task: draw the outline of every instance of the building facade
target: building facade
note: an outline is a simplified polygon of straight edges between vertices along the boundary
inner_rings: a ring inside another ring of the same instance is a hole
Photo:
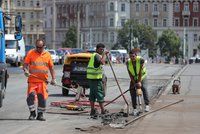
[[[158,37],[162,34],[163,30],[170,29],[174,30],[181,39],[182,43],[182,47],[179,49],[182,49],[184,57],[189,58],[200,54],[200,1],[198,0],[132,0],[131,7],[131,16],[130,18],[134,19],[140,23],[141,23],[152,26],[157,32]]]
[[[52,0],[44,0],[44,12],[45,16],[44,25],[44,29],[45,31],[47,44],[51,47],[55,48],[60,47],[65,38],[65,35],[70,26],[77,26],[78,35],[77,39],[79,40],[77,47],[82,48],[88,48],[96,46],[96,44],[100,42],[105,44],[107,48],[111,48],[117,41],[117,30],[122,27],[127,20],[130,19],[130,0],[55,0],[55,7],[53,4]],[[55,46],[51,46],[52,42],[55,42]],[[54,23],[52,18],[56,18]]]
[[[44,38],[45,36],[45,34],[43,30],[43,15],[42,0],[5,0],[4,3],[4,11],[9,14],[11,14],[11,16],[20,15],[22,16],[22,33],[26,44],[29,45],[33,45],[35,44],[35,40],[40,37],[40,38]],[[12,22],[8,22],[6,26],[10,28],[9,29],[7,32],[8,33],[14,33],[14,23]]]

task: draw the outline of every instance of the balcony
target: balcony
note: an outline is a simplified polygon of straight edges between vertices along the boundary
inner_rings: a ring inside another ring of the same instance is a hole
[[[182,16],[190,16],[190,11],[182,11]]]
[[[158,12],[160,11],[153,11],[152,14],[153,17],[158,17],[160,13]]]

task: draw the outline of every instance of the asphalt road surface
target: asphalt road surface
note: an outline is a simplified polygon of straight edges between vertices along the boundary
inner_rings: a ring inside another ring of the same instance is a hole
[[[3,106],[0,110],[0,134],[34,134],[38,133],[47,134],[54,134],[69,133],[74,134],[83,133],[78,130],[74,128],[82,128],[89,127],[95,125],[101,125],[101,119],[95,120],[90,118],[88,113],[84,114],[76,115],[69,115],[68,113],[73,113],[73,111],[69,111],[64,108],[54,107],[50,106],[50,102],[59,101],[74,100],[74,95],[70,92],[70,97],[63,97],[61,94],[61,88],[49,85],[48,88],[49,92],[49,96],[47,108],[47,112],[45,116],[47,120],[43,122],[35,120],[31,121],[27,120],[29,115],[29,111],[26,104],[26,89],[27,87],[26,78],[23,74],[23,71],[19,68],[9,67],[9,72],[10,78],[8,79],[8,83],[6,91],[6,95],[3,104]],[[155,95],[158,91],[160,89],[175,75],[177,71],[183,67],[181,65],[159,64],[147,64],[148,72],[148,78],[149,80],[148,91],[151,97]],[[120,94],[118,87],[115,80],[113,76],[113,72],[111,71],[110,66],[106,65],[105,69],[108,79],[106,100],[109,101],[111,100]],[[119,64],[121,65],[113,65],[114,70],[120,85],[121,89],[124,91],[128,89],[129,85],[129,80],[125,65]],[[106,107],[110,111],[120,110],[125,104],[122,97]],[[57,78],[57,82],[61,85],[62,67],[60,64],[59,66],[55,66],[56,74]],[[130,103],[130,96],[128,92],[125,96]],[[61,113],[65,113],[67,114],[59,114]]]

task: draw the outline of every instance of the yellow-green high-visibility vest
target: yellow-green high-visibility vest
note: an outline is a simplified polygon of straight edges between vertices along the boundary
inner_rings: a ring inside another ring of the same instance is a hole
[[[142,57],[138,56],[136,58],[136,72],[134,69],[131,59],[128,60],[128,69],[133,76],[135,81],[137,81],[139,77],[139,73],[141,65],[140,60],[141,62],[141,58]],[[147,75],[146,67],[143,67],[141,74],[142,75],[141,77],[142,81]]]
[[[89,61],[87,69],[87,78],[90,79],[102,79],[103,69],[102,70],[102,65],[101,65],[97,68],[94,67],[94,58],[97,53],[93,53]]]

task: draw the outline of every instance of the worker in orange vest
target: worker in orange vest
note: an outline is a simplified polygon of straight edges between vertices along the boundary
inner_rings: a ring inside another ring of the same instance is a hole
[[[28,78],[28,82],[27,99],[27,104],[29,108],[30,112],[29,120],[33,120],[36,118],[37,120],[44,121],[46,120],[43,115],[44,111],[45,113],[46,105],[46,101],[48,97],[47,87],[48,73],[49,70],[52,78],[50,83],[53,85],[57,84],[56,83],[54,67],[53,60],[52,62],[51,56],[49,52],[45,50],[45,44],[44,40],[40,39],[38,39],[37,41],[36,39],[36,44],[35,46],[36,48],[29,51],[24,61],[23,69],[24,71],[25,76],[29,77]],[[36,106],[34,102],[35,100],[35,96],[37,96],[38,102],[37,108],[34,106]],[[37,119],[36,116],[36,109],[37,111]]]

